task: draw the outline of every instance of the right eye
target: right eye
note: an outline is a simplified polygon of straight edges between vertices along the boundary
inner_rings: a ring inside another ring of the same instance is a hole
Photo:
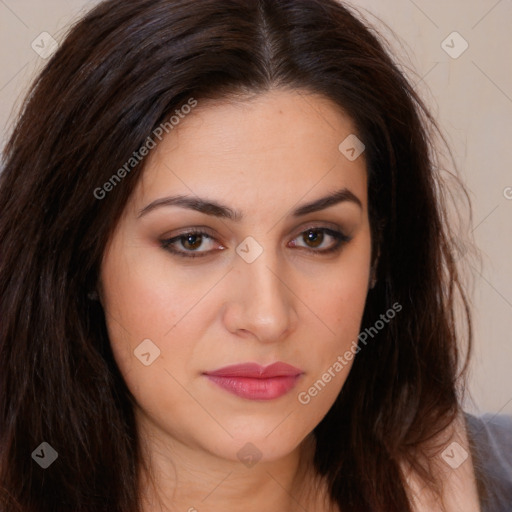
[[[192,258],[197,257],[202,257],[225,248],[222,245],[218,244],[218,248],[214,249],[198,250],[202,247],[209,241],[210,248],[214,244],[215,239],[207,233],[199,230],[190,230],[169,239],[160,240],[162,248],[168,251],[179,256]]]

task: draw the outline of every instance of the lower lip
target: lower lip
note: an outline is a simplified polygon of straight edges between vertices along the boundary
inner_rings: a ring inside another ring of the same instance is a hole
[[[291,376],[283,376],[263,379],[244,377],[226,377],[206,375],[210,380],[222,388],[240,397],[253,400],[270,400],[278,398],[289,392],[296,384],[301,375]]]

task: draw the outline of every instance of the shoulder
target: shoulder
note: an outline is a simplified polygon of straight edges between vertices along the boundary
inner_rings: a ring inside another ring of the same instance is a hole
[[[472,454],[467,430],[464,419],[464,414],[459,413],[453,421],[443,430],[431,437],[427,445],[420,451],[415,454],[417,461],[424,467],[428,468],[432,481],[422,480],[415,470],[405,472],[405,476],[413,512],[485,512],[480,508],[478,487],[473,465]]]
[[[476,474],[481,482],[481,490],[482,512],[508,512],[512,503],[512,416],[504,415],[494,415],[486,414],[482,416],[476,416],[469,414],[465,414],[467,434]]]
[[[479,451],[484,447],[491,450],[486,453],[497,458],[499,462],[506,466],[512,467],[512,452],[510,449],[512,446],[512,416],[506,415],[496,415],[486,414],[481,416],[477,416],[467,413],[465,414],[466,426],[469,438],[473,441],[475,449]],[[509,450],[505,450],[508,446]]]

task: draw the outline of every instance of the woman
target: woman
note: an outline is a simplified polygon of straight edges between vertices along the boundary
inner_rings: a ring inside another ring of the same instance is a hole
[[[468,309],[455,264],[433,152],[433,123],[422,103],[374,35],[347,8],[333,0],[231,1],[112,0],[101,3],[76,25],[36,81],[6,150],[0,184],[2,258],[0,266],[1,452],[2,511],[144,511],[205,510],[328,511],[505,510],[511,493],[509,474],[489,475],[483,433],[498,439],[488,423],[463,413],[460,404],[463,369],[454,320],[457,292]]]

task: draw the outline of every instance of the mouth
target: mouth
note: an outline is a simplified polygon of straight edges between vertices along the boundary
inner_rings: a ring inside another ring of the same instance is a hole
[[[204,374],[210,381],[227,391],[242,398],[253,400],[270,400],[278,398],[284,395],[293,389],[304,372],[301,370],[286,363],[278,362],[266,367],[261,366],[255,363],[247,363],[228,366],[217,370],[206,372]]]

